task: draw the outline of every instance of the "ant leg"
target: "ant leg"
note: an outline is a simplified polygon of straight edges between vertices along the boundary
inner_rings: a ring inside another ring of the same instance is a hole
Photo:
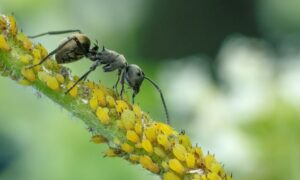
[[[80,82],[80,81],[85,80],[92,71],[93,71],[101,64],[100,61],[96,61],[90,68],[89,71],[88,71],[79,78],[72,86],[73,87],[71,87],[64,93],[67,94]]]
[[[57,54],[55,53],[66,45],[66,44],[75,39],[78,39],[75,37],[73,37],[69,39],[54,50],[51,52],[45,57],[37,64],[31,65],[33,66],[29,66],[28,69],[30,69],[42,64],[44,62],[51,56],[55,54]]]
[[[118,71],[118,78],[114,86],[113,85],[113,90],[114,88],[116,92],[118,95],[118,91],[117,87],[120,80],[120,78],[122,71],[120,68]]]
[[[40,37],[46,35],[56,35],[70,33],[76,32],[81,33],[81,31],[79,30],[64,30],[62,31],[51,31],[39,34],[32,36],[27,36],[30,38],[35,38]]]
[[[134,92],[132,95],[132,104],[136,103],[135,102],[135,98],[136,94]]]
[[[124,91],[125,75],[125,71],[123,71],[122,76],[120,81],[121,85],[121,88],[120,95],[122,99],[123,97],[122,98]]]

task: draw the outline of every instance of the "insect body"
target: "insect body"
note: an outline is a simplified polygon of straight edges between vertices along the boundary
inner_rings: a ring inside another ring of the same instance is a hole
[[[83,58],[84,57],[86,53],[84,52],[89,52],[90,45],[90,41],[88,37],[82,34],[77,33],[79,34],[74,34],[68,38],[64,39],[61,44],[67,43],[63,46],[63,48],[58,49],[56,53],[55,54],[55,58],[58,64],[59,63],[60,64],[73,62]],[[81,47],[78,46],[76,40],[78,41]],[[69,39],[75,39],[70,41]]]
[[[46,35],[52,35],[68,33],[75,33],[63,40],[61,44],[55,49],[51,52],[38,63],[29,67],[30,68],[40,65],[47,60],[50,56],[55,55],[55,58],[58,64],[62,64],[69,63],[82,59],[84,57],[94,62],[88,71],[81,76],[74,84],[73,86],[66,91],[66,94],[70,92],[79,82],[86,79],[91,72],[101,65],[104,72],[118,71],[118,77],[117,81],[114,86],[114,87],[117,92],[117,87],[120,82],[121,86],[121,90],[120,92],[121,98],[124,91],[124,87],[125,81],[133,91],[132,98],[132,102],[134,103],[135,96],[139,93],[142,83],[144,79],[148,80],[159,92],[162,100],[166,115],[167,119],[167,123],[169,124],[169,116],[164,98],[162,92],[157,84],[145,75],[141,68],[137,65],[133,64],[128,64],[125,57],[117,52],[112,50],[107,49],[103,47],[102,51],[99,51],[98,42],[91,48],[91,41],[86,35],[82,34],[80,30],[66,30],[64,31],[52,31],[40,34],[34,36],[30,36],[30,38],[34,38]]]
[[[98,51],[99,47],[96,43],[93,48],[90,49],[91,44],[90,40],[86,35],[82,34],[80,30],[67,30],[65,31],[53,31],[36,35],[34,36],[29,36],[30,38],[34,38],[49,34],[52,35],[57,34],[61,34],[65,33],[76,32],[75,33],[68,37],[64,39],[63,40],[57,48],[51,52],[39,62],[39,63],[32,66],[30,68],[40,65],[50,57],[50,56],[55,55],[55,58],[58,64],[63,64],[73,62],[81,59],[86,56],[89,60],[95,61],[93,57]]]

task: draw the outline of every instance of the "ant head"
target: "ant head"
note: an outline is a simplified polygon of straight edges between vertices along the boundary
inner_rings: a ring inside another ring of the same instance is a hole
[[[134,94],[138,94],[141,85],[144,79],[144,75],[145,76],[141,68],[138,66],[134,64],[131,64],[127,66],[125,72],[125,78],[131,88],[133,89],[134,93]]]

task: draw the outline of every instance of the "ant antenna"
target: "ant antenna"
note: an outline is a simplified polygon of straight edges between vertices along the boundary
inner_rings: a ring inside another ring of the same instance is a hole
[[[27,36],[30,38],[35,38],[40,37],[46,35],[57,35],[61,34],[70,33],[76,32],[81,33],[81,30],[80,30],[74,29],[76,30],[70,30],[56,31],[51,31],[35,35],[31,36]]]
[[[169,114],[167,108],[163,95],[162,91],[161,90],[157,84],[152,80],[149,78],[145,76],[144,78],[150,82],[158,91],[160,94],[161,98],[164,108],[167,120],[167,124],[170,124]]]

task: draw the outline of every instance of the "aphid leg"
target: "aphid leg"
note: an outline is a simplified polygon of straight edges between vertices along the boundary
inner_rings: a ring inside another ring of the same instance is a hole
[[[120,80],[121,75],[122,71],[120,68],[118,71],[118,77],[116,82],[114,86],[113,85],[113,89],[115,89],[115,91],[118,95],[118,88],[117,87]]]
[[[44,62],[51,56],[55,54],[57,54],[55,53],[66,45],[66,44],[75,39],[78,39],[75,37],[73,37],[69,39],[54,50],[51,52],[45,57],[37,64],[35,64],[26,68],[30,69],[42,64]]]
[[[73,85],[73,86],[68,89],[65,93],[66,94],[67,94],[81,81],[86,79],[90,73],[96,69],[101,63],[99,60],[97,61],[90,67],[89,71],[88,71],[79,78]]]
[[[160,94],[162,102],[164,107],[167,120],[167,124],[170,124],[169,114],[167,108],[164,98],[163,94],[161,90],[157,84],[152,80],[149,78],[145,76],[144,78],[148,80],[158,91]]]
[[[56,35],[70,33],[76,32],[81,33],[81,31],[79,30],[63,30],[61,31],[51,31],[39,34],[32,36],[27,36],[30,38],[35,38],[40,37],[46,35]]]

